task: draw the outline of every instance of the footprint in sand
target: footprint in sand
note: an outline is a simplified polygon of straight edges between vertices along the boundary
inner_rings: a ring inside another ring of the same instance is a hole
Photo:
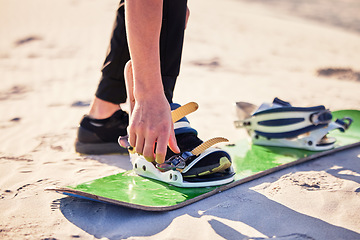
[[[88,101],[76,101],[71,104],[71,107],[86,107],[90,106],[91,101],[90,100]]]
[[[333,68],[329,67],[331,68],[322,68],[317,70],[317,75],[320,76],[332,78],[335,78],[341,80],[345,80],[360,81],[360,72],[358,71],[354,71],[353,69],[349,68]]]
[[[70,135],[66,133],[64,134],[46,134],[39,136],[36,138],[40,143],[36,146],[32,152],[37,152],[43,149],[49,149],[54,150],[58,152],[62,152],[66,151],[63,149],[67,147],[63,146],[67,143],[70,136]]]
[[[15,44],[16,46],[20,46],[26,44],[27,44],[34,41],[42,40],[42,38],[38,36],[28,36],[23,38],[22,38],[16,41],[15,40]]]
[[[16,126],[21,120],[21,118],[20,117],[16,117],[14,118],[13,118],[7,121],[0,121],[0,129],[8,128],[14,126]]]
[[[282,177],[281,180],[286,181],[290,181],[290,185],[291,184],[299,186],[308,191],[331,190],[340,190],[342,186],[343,182],[344,181],[331,175],[323,171],[318,172],[312,171],[309,172],[300,172],[288,174]]]
[[[21,186],[14,190],[10,189],[6,189],[2,191],[0,195],[0,199],[10,199],[19,198],[23,199],[32,196],[36,195],[40,192],[42,192],[45,186],[49,186],[51,184],[55,182],[50,180],[46,178],[45,179],[41,179],[36,181],[37,182],[29,183],[25,184]]]
[[[207,60],[203,60],[193,61],[192,64],[196,66],[205,67],[207,67],[211,69],[216,69],[220,67],[221,67],[221,62],[219,58],[217,57]]]
[[[28,87],[24,85],[16,85],[8,89],[0,92],[0,101],[6,100],[21,99],[23,98],[26,93],[30,91]]]

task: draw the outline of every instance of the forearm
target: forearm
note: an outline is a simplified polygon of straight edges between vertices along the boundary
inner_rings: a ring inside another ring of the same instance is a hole
[[[144,156],[148,160],[152,162],[155,158],[158,163],[164,162],[167,149],[167,144],[175,152],[179,152],[175,137],[169,104],[165,96],[162,81],[160,65],[160,34],[162,23],[162,16],[163,0],[126,0],[125,6],[126,26],[131,62],[125,72],[127,81],[132,81],[127,83],[128,90],[133,94],[132,110],[128,130],[130,145],[134,147],[136,152]],[[154,148],[156,144],[156,156],[154,156]]]
[[[163,93],[163,88],[161,78],[159,41],[162,21],[162,16],[163,0],[127,0],[125,5],[126,17],[126,23],[127,35],[133,70],[134,84],[134,95],[135,99],[140,100],[144,98]]]

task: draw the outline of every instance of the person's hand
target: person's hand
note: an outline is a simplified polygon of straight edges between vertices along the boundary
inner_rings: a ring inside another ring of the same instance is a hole
[[[132,112],[128,130],[130,145],[134,147],[136,152],[144,156],[146,160],[153,162],[155,158],[157,163],[163,163],[165,159],[167,149],[167,145],[174,152],[179,153],[180,151],[177,145],[173,127],[170,106],[164,95],[146,98],[139,101],[136,101]],[[156,145],[156,151],[155,148],[155,143]]]

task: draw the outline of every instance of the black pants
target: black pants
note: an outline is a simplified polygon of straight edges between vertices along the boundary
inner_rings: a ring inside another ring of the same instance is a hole
[[[160,38],[160,58],[162,78],[165,94],[169,102],[172,103],[173,93],[177,77],[179,73],[184,35],[187,4],[187,0],[164,0],[163,5],[163,17]],[[96,92],[96,96],[103,100],[117,104],[126,102],[127,95],[125,86],[124,71],[125,64],[130,60],[130,56],[127,42],[125,26],[124,6],[118,8],[115,24],[108,51],[102,70],[102,76]]]

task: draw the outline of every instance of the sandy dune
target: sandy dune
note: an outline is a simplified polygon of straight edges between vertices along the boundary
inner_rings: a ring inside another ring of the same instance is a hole
[[[100,76],[100,68],[104,58],[118,2],[107,0],[67,0],[59,1],[31,0],[0,0],[0,71],[1,75],[0,98],[0,239],[243,239],[360,239],[360,160],[360,149],[356,148],[282,171],[240,186],[176,211],[161,213],[150,213],[65,197],[55,193],[44,192],[44,187],[56,185],[60,186],[79,183],[130,169],[129,156],[81,156],[75,153],[73,145],[79,120],[87,112]],[[188,117],[203,139],[223,135],[233,142],[246,136],[245,132],[234,128],[234,102],[247,101],[257,104],[279,97],[299,106],[324,105],[332,110],[353,108],[360,109],[360,32],[358,28],[360,5],[354,0],[329,8],[327,1],[319,0],[313,5],[304,1],[298,5],[292,5],[286,0],[266,5],[261,1],[210,0],[189,1],[191,15],[186,35],[182,68],[175,94],[175,100],[181,104],[195,100],[200,106],[198,111]],[[344,10],[337,15],[332,13],[335,7]]]

